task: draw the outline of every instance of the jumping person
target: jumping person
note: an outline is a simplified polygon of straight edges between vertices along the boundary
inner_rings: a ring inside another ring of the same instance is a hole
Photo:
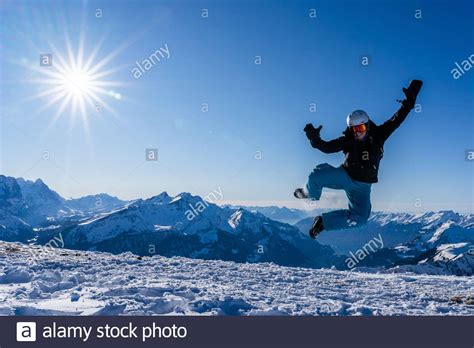
[[[336,168],[326,163],[318,165],[309,176],[305,187],[296,189],[294,193],[295,198],[303,199],[320,200],[323,188],[344,190],[348,199],[348,208],[324,213],[320,216],[316,216],[309,232],[310,237],[314,239],[324,230],[334,230],[355,227],[367,223],[371,210],[370,192],[372,184],[378,182],[378,172],[380,160],[383,156],[383,147],[385,142],[394,131],[400,126],[414,106],[418,94],[422,85],[422,81],[413,79],[408,88],[402,88],[406,98],[401,103],[399,110],[388,120],[381,125],[376,125],[364,110],[355,110],[347,116],[347,127],[342,136],[330,141],[325,141],[320,138],[321,124],[317,129],[310,123],[305,126],[304,130],[311,146],[325,153],[335,153],[341,151],[345,154],[344,164]]]

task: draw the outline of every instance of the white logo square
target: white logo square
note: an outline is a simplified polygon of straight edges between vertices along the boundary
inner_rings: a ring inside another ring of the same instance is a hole
[[[17,322],[17,342],[35,342],[36,340],[36,323],[34,322]]]

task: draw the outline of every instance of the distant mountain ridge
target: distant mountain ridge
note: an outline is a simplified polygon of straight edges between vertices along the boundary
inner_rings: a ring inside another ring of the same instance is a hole
[[[39,244],[46,244],[59,235],[66,248],[75,249],[103,251],[115,253],[130,252],[144,256],[160,255],[245,262],[272,262],[286,266],[348,268],[347,258],[379,235],[384,246],[372,252],[358,262],[356,269],[389,270],[400,272],[470,275],[474,274],[474,214],[459,214],[451,211],[431,212],[420,214],[374,212],[371,216],[367,225],[356,229],[324,232],[314,242],[306,234],[313,217],[303,219],[294,226],[271,219],[268,215],[278,218],[294,217],[302,213],[295,209],[265,207],[256,209],[246,208],[221,207],[185,192],[173,197],[164,192],[148,199],[139,199],[135,201],[124,201],[106,194],[101,194],[74,199],[65,199],[51,189],[41,180],[31,181],[0,176],[0,240]]]
[[[285,207],[271,206],[266,206],[262,207],[258,206],[243,206],[236,205],[230,207],[235,209],[242,208],[252,212],[256,212],[260,213],[273,220],[292,224],[299,221],[304,218],[310,216],[310,213],[299,209],[293,209]]]
[[[119,253],[129,251],[142,256],[150,256],[157,254],[168,256],[182,256],[196,258],[227,260],[241,262],[274,262],[280,265],[314,267],[330,267],[333,262],[341,263],[342,259],[336,256],[330,247],[323,247],[318,243],[308,244],[306,238],[294,227],[271,220],[260,214],[255,214],[242,209],[234,210],[211,204],[190,221],[188,211],[203,199],[185,192],[171,198],[166,192],[146,200],[137,200],[124,208],[98,218],[86,221],[66,229],[58,230],[63,234],[66,247]],[[48,231],[49,234],[58,232]]]
[[[384,244],[383,248],[370,255],[359,263],[359,267],[382,267],[386,268],[397,267],[402,270],[424,273],[446,273],[460,275],[474,275],[474,214],[461,214],[451,211],[440,211],[415,214],[401,213],[386,213],[378,212],[372,213],[367,224],[364,227],[320,233],[318,240],[321,244],[331,246],[337,253],[347,255],[361,248],[369,241],[378,236],[382,238]],[[303,220],[294,225],[303,232],[307,230],[312,222],[311,217]]]
[[[75,219],[84,218],[100,212],[106,211],[126,205],[129,202],[104,194],[83,197],[78,199],[66,199],[62,197],[57,193],[49,188],[40,178],[34,181],[0,175],[0,239],[10,241],[18,241],[25,242],[35,237],[35,229],[53,224],[59,221],[64,222],[71,218]]]
[[[330,267],[335,264],[342,265],[342,258],[335,255],[332,249],[315,242],[309,244],[307,238],[295,227],[272,220],[259,213],[253,213],[243,209],[231,209],[206,202],[200,197],[185,193],[172,197],[165,192],[150,198],[110,205],[111,210],[95,209],[94,200],[103,196],[86,197],[72,201],[63,199],[41,182],[37,197],[31,194],[36,183],[28,182],[28,193],[23,197],[11,178],[2,177],[0,184],[8,182],[17,196],[17,206],[36,207],[38,201],[44,200],[42,209],[31,209],[37,216],[29,214],[25,217],[22,210],[11,210],[9,216],[20,217],[30,226],[29,232],[6,235],[0,231],[0,239],[45,244],[60,235],[65,248],[104,251],[120,253],[129,251],[142,256],[151,256],[155,254],[210,259],[218,259],[242,262],[274,262],[282,265],[312,267]],[[203,210],[194,208],[202,205]]]

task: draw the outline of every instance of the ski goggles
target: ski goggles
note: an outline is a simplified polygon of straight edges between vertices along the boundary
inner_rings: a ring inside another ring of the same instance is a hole
[[[351,130],[355,133],[359,132],[360,133],[366,132],[367,128],[366,124],[359,124],[361,125],[351,126]]]

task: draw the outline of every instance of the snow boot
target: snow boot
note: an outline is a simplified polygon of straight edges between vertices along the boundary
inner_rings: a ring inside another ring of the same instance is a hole
[[[316,216],[313,222],[312,226],[309,231],[309,235],[312,239],[316,239],[316,238],[324,229],[322,216]]]
[[[300,199],[304,199],[309,198],[307,194],[305,192],[303,188],[297,188],[294,192],[294,197]]]

